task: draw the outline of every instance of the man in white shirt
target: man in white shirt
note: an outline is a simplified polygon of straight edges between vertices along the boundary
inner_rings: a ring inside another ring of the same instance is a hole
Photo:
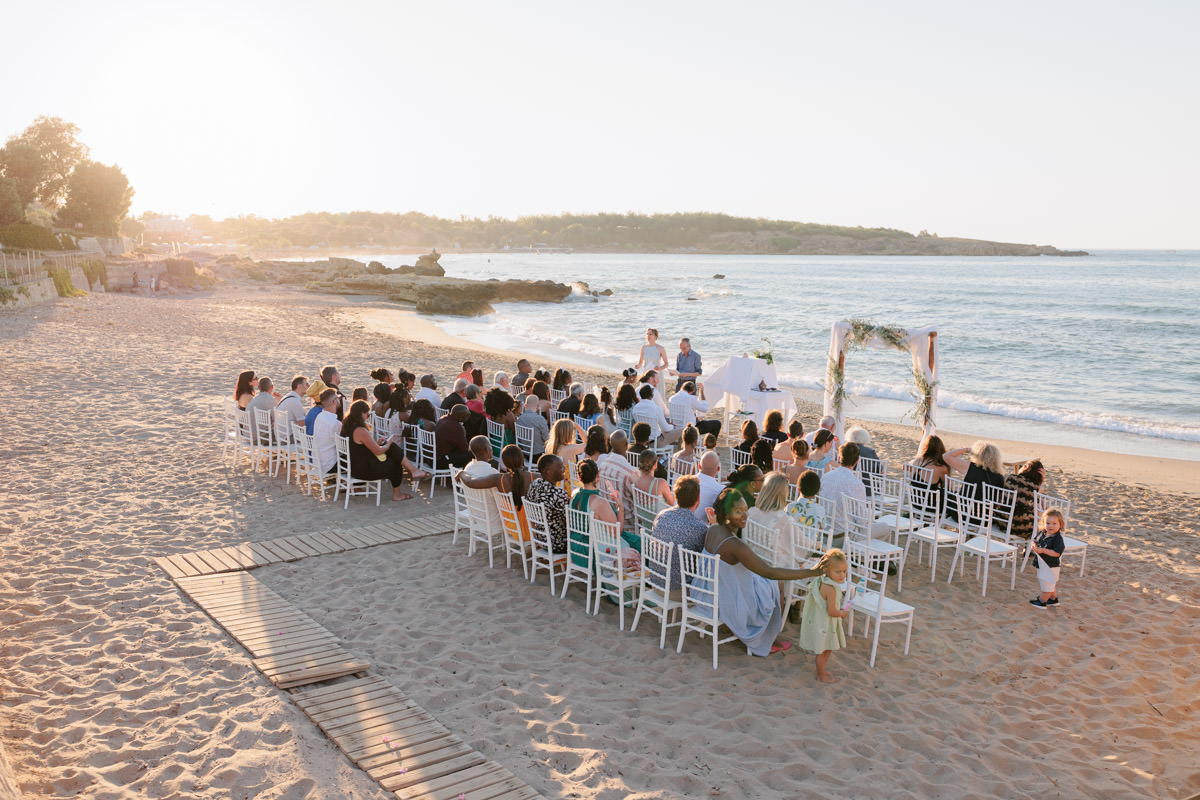
[[[416,393],[413,401],[423,399],[428,400],[436,410],[441,406],[442,398],[435,392],[437,385],[434,376],[430,374],[421,375],[420,382],[421,387]]]
[[[660,444],[672,444],[678,441],[680,436],[680,431],[672,426],[667,420],[663,411],[653,400],[654,389],[651,385],[646,384],[641,387],[639,394],[642,399],[632,407],[631,412],[635,421],[645,421],[651,426],[651,440],[656,441]]]
[[[641,380],[642,384],[652,387],[653,393],[653,399],[663,412],[664,416],[669,414],[669,409],[659,389],[660,380],[659,373],[654,370],[649,370],[643,376]]]
[[[700,486],[700,500],[694,512],[698,519],[708,524],[707,510],[711,508],[721,491],[725,488],[725,484],[719,480],[720,462],[718,454],[714,451],[707,451],[700,459],[698,478]]]
[[[491,464],[492,452],[490,441],[487,436],[475,436],[470,441],[468,446],[474,459],[463,469],[463,474],[473,479],[483,478],[498,474],[498,470]],[[504,533],[503,526],[496,501],[497,489],[474,489],[466,486],[467,493],[475,492],[479,494],[488,508],[489,526],[490,531],[503,537]]]
[[[821,476],[821,486],[819,495],[822,499],[835,503],[837,508],[836,517],[841,521],[839,533],[844,534],[846,530],[846,513],[841,499],[848,496],[866,502],[865,488],[860,477],[853,472],[859,458],[860,453],[858,445],[851,442],[842,446],[839,452],[839,466]]]
[[[618,488],[624,513],[624,523],[627,529],[631,529],[634,522],[632,487],[639,475],[639,470],[627,461],[628,439],[623,430],[617,429],[609,437],[610,452],[599,455],[596,460],[602,482],[607,480]]]
[[[290,423],[303,428],[306,411],[304,407],[303,398],[309,387],[309,380],[304,375],[296,375],[291,382],[291,389],[277,405],[277,409],[286,412]]]
[[[315,419],[313,428],[314,445],[320,464],[320,469],[326,473],[335,471],[337,467],[336,437],[340,434],[341,422],[337,419],[335,411],[339,396],[336,389],[328,388],[320,395],[319,402],[322,410]]]
[[[264,376],[259,379],[259,393],[247,404],[246,408],[251,427],[260,443],[268,443],[271,433],[270,426],[273,426],[273,412],[280,399],[278,393],[274,391],[273,383],[270,378]],[[267,430],[259,430],[257,423],[257,410],[266,410],[270,416],[271,421]]]
[[[691,424],[695,425],[702,436],[709,434],[719,435],[721,428],[721,421],[700,419],[709,411],[709,405],[704,398],[703,387],[687,380],[682,387],[669,401],[670,417],[682,417],[683,425]]]

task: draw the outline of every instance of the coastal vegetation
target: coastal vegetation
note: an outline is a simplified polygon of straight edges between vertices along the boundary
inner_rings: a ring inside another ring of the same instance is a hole
[[[552,247],[605,252],[672,252],[917,255],[1075,255],[1050,246],[1006,243],[947,237],[922,231],[916,234],[892,228],[851,227],[792,221],[739,217],[719,213],[627,214],[610,213],[527,216],[512,220],[498,217],[446,219],[419,213],[383,213],[360,211],[343,213],[309,213],[276,220],[252,215],[216,220],[206,216],[192,216],[187,220],[198,233],[217,241],[234,242],[256,248],[381,246],[386,247],[497,250],[516,248]]]

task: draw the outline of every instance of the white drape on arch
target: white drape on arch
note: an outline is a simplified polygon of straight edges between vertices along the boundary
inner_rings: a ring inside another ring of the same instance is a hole
[[[910,353],[914,371],[919,371],[931,388],[927,414],[923,424],[924,435],[928,436],[936,432],[935,417],[937,402],[937,326],[929,326],[916,329],[905,329],[904,346]],[[845,349],[852,327],[849,321],[843,320],[834,323],[831,329],[831,341],[828,355],[831,363],[844,363]],[[824,415],[835,417],[837,437],[844,439],[844,412],[835,408],[834,398],[836,392],[841,391],[843,387],[835,387],[832,380],[826,380],[824,395]],[[876,335],[865,344],[873,349],[895,349]]]

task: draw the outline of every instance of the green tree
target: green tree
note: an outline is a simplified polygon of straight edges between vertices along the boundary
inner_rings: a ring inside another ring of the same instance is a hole
[[[59,208],[66,198],[71,175],[76,166],[88,157],[88,148],[76,139],[80,128],[57,117],[40,116],[18,138],[33,145],[41,156],[44,163],[44,173],[37,189],[37,199],[46,207],[53,210]]]
[[[91,161],[83,161],[77,165],[71,175],[68,187],[67,201],[59,214],[60,221],[69,224],[81,223],[86,231],[105,236],[118,236],[120,222],[128,213],[134,192],[123,172],[115,165],[110,166]]]
[[[41,154],[35,145],[22,139],[12,138],[0,151],[0,172],[13,182],[23,208],[37,198],[39,187],[46,178],[46,164]]]
[[[0,227],[23,221],[24,217],[24,205],[21,201],[16,183],[11,178],[0,176]]]

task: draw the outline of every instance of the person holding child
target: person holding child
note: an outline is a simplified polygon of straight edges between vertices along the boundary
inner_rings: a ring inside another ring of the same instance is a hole
[[[802,615],[799,644],[802,649],[816,654],[816,676],[822,682],[833,683],[839,680],[828,672],[827,665],[833,651],[845,647],[846,641],[841,619],[848,615],[848,610],[843,607],[843,594],[841,586],[845,583],[848,572],[847,558],[840,549],[835,548],[827,551],[818,567],[821,575],[810,581]]]
[[[1037,561],[1037,573],[1041,594],[1029,602],[1037,608],[1044,608],[1058,604],[1059,600],[1056,589],[1060,570],[1060,560],[1065,547],[1063,536],[1066,527],[1064,517],[1060,510],[1053,508],[1044,511],[1031,549]]]

